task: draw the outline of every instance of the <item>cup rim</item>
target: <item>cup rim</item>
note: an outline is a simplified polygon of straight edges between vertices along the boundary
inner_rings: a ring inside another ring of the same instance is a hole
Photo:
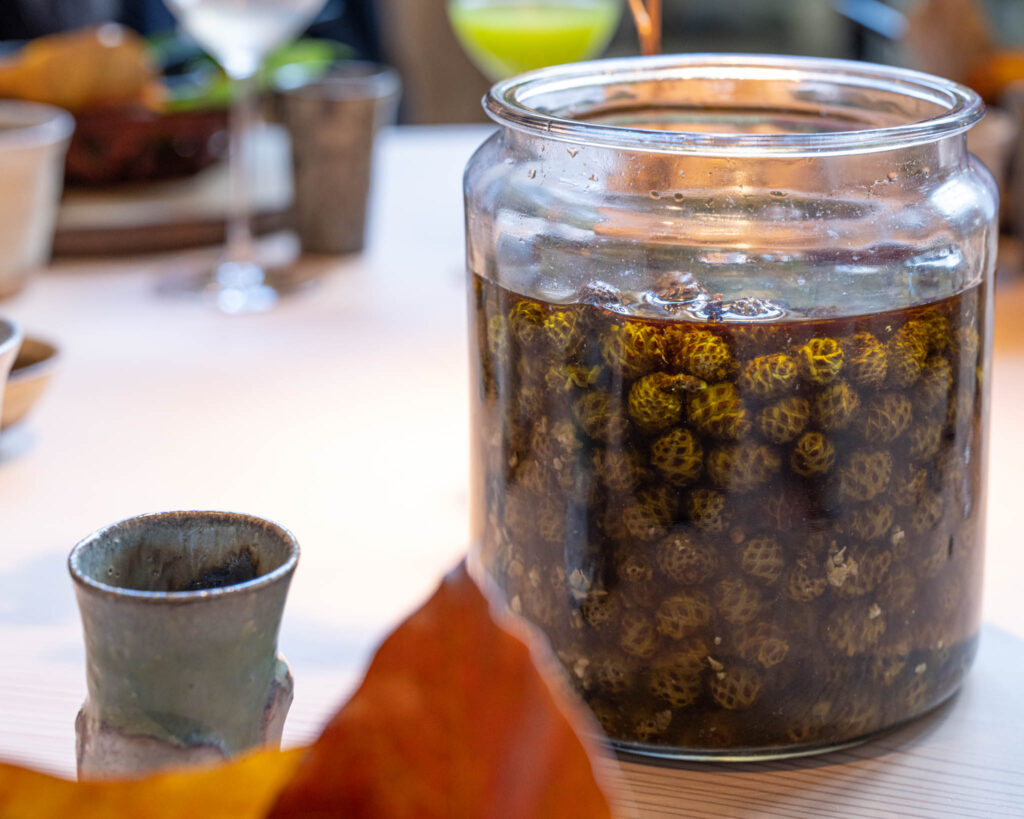
[[[483,100],[484,111],[499,125],[537,137],[622,150],[715,156],[818,156],[871,153],[930,142],[964,133],[982,118],[985,108],[980,96],[968,87],[940,77],[908,69],[858,61],[778,55],[697,53],[608,59],[562,65],[532,71],[495,84]],[[926,101],[936,106],[936,115],[895,125],[803,133],[731,133],[641,128],[588,121],[578,111],[586,109],[586,93],[607,86],[624,86],[661,80],[680,82],[699,80],[830,83],[856,90],[884,90],[895,95]]]
[[[181,510],[141,514],[126,518],[99,528],[80,540],[71,550],[67,563],[72,580],[81,588],[112,598],[124,598],[161,603],[178,604],[254,592],[275,584],[289,577],[296,568],[300,553],[298,541],[289,530],[273,521],[257,516],[240,513],[209,510]],[[104,583],[85,574],[80,567],[81,556],[91,544],[122,529],[148,522],[172,520],[178,518],[218,519],[252,524],[269,529],[287,543],[290,553],[284,562],[272,571],[249,580],[225,586],[189,591],[152,591],[127,588]]]
[[[63,109],[48,104],[17,100],[0,100],[0,123],[8,122],[7,127],[0,129],[0,147],[18,147],[55,144],[70,139],[75,127],[74,117]],[[9,122],[11,118],[21,121]]]
[[[401,87],[400,76],[395,69],[385,64],[368,61],[353,60],[340,63],[330,68],[322,77],[288,88],[280,88],[276,92],[279,96],[306,99],[343,100],[367,97],[375,99],[385,98],[398,93]],[[361,89],[361,93],[352,93],[357,89]]]
[[[23,331],[20,325],[15,321],[5,318],[0,318],[0,357],[4,356],[13,350],[17,351],[20,347],[23,341]],[[0,380],[0,395],[2,395],[2,390],[3,384]]]

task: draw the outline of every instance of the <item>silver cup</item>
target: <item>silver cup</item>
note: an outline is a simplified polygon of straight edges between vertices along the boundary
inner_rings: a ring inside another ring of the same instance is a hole
[[[277,112],[291,136],[295,193],[294,198],[294,222],[304,251],[320,253],[349,253],[361,250],[364,243],[367,204],[369,196],[374,138],[380,127],[394,120],[400,89],[398,74],[390,68],[369,63],[352,62],[340,66],[317,81],[278,93]]]

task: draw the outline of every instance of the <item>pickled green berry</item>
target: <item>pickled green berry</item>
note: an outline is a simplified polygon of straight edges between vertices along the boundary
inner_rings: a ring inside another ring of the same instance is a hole
[[[827,584],[826,578],[816,559],[810,555],[804,555],[796,560],[793,568],[789,571],[786,581],[786,594],[795,602],[808,603],[820,597],[825,591]]]
[[[845,429],[851,422],[860,405],[860,399],[858,395],[845,380],[839,379],[825,387],[814,396],[811,403],[811,411],[812,419],[823,429],[828,431]]]
[[[904,564],[894,564],[890,569],[882,585],[878,596],[885,601],[887,608],[895,612],[901,612],[907,610],[913,602],[917,589],[917,581],[914,572]]]
[[[619,587],[629,602],[640,604],[648,604],[657,592],[657,585],[655,581],[654,562],[646,553],[634,548],[622,548],[616,552],[613,561],[616,576],[619,582]]]
[[[745,363],[738,379],[741,390],[745,393],[749,393],[761,399],[769,399],[783,394],[794,387],[798,374],[796,359],[782,353],[776,353],[757,357]]]
[[[886,498],[897,506],[908,506],[915,503],[917,499],[927,486],[927,473],[924,469],[909,463],[899,464],[893,473],[890,488]]]
[[[929,461],[937,455],[942,441],[942,422],[933,418],[928,418],[912,426],[907,433],[908,455],[914,461]]]
[[[888,346],[888,380],[894,387],[905,388],[911,385],[920,377],[928,352],[928,343],[925,335],[918,331],[909,323],[895,333]]]
[[[936,527],[941,520],[944,513],[944,505],[942,495],[931,491],[924,491],[919,495],[913,508],[911,519],[911,530],[916,534],[927,533]]]
[[[635,451],[615,448],[606,449],[596,449],[592,457],[593,472],[605,486],[614,491],[629,492],[637,486],[643,476],[643,469],[640,457]]]
[[[728,345],[723,339],[707,330],[698,329],[683,334],[675,354],[675,366],[681,370],[707,382],[719,381],[726,377],[736,366]]]
[[[774,448],[764,444],[743,443],[735,445],[728,445],[714,449],[707,455],[707,472],[713,483],[732,492],[742,493],[750,491],[767,483],[781,468],[781,458]]]
[[[810,419],[810,404],[806,398],[791,396],[763,408],[758,416],[757,426],[763,436],[769,441],[776,444],[785,444],[795,439],[806,427]]]
[[[545,317],[542,325],[545,342],[549,348],[561,357],[568,357],[574,354],[582,344],[584,335],[578,312],[574,309],[555,309]]]
[[[828,615],[824,632],[827,643],[840,655],[850,657],[871,651],[886,631],[886,617],[876,604],[857,601],[834,609]]]
[[[818,385],[826,385],[832,383],[838,376],[844,365],[844,353],[838,342],[831,338],[814,338],[798,349],[796,357],[800,374],[807,382]]]
[[[687,403],[689,417],[694,426],[703,433],[725,440],[734,440],[742,437],[749,432],[751,425],[748,411],[741,400],[735,386],[729,382],[711,384],[703,391],[690,396]]]
[[[675,428],[661,436],[652,444],[650,459],[651,465],[670,483],[676,486],[684,486],[696,480],[703,468],[703,449],[695,436],[687,428]]]
[[[763,686],[763,678],[761,674],[750,667],[734,664],[713,675],[710,680],[709,689],[714,700],[722,707],[729,710],[743,710],[752,707],[759,699]]]
[[[760,614],[764,603],[764,599],[761,593],[754,585],[739,577],[731,577],[718,582],[714,589],[714,605],[716,613],[730,623],[737,625],[742,625],[750,622]]]
[[[614,373],[621,372],[624,377],[630,379],[637,378],[651,371],[665,367],[669,364],[670,346],[665,333],[661,328],[637,322],[628,322],[620,324],[613,324],[600,340],[602,359]]]
[[[860,549],[854,552],[853,558],[856,562],[857,571],[846,578],[844,582],[835,589],[837,596],[846,598],[859,597],[874,591],[884,580],[892,562],[892,552],[886,549],[876,548],[874,549]]]
[[[790,644],[783,629],[771,623],[761,622],[742,627],[737,633],[735,642],[737,654],[748,663],[767,669],[776,666],[785,660],[790,650]]]
[[[855,334],[845,346],[844,353],[847,377],[856,385],[871,388],[878,387],[885,381],[888,370],[888,353],[885,346],[870,332],[860,332]]]
[[[638,742],[651,742],[663,736],[668,730],[672,721],[672,711],[668,709],[656,711],[641,707],[636,709],[630,716],[629,723],[631,727],[631,733]]]
[[[952,369],[947,359],[938,355],[928,358],[923,366],[921,378],[916,393],[922,407],[928,410],[943,408],[949,399],[953,383]]]
[[[673,708],[682,708],[694,704],[703,691],[703,673],[699,666],[695,668],[688,663],[685,653],[682,663],[678,661],[673,654],[658,658],[653,662],[648,674],[648,684],[651,694]]]
[[[893,461],[892,457],[887,451],[854,451],[837,471],[840,498],[845,501],[870,501],[887,488],[891,477]]]
[[[671,580],[682,585],[689,586],[703,583],[713,576],[719,564],[717,550],[698,536],[685,531],[678,531],[670,534],[658,542],[656,549],[656,562],[661,572]]]
[[[817,477],[828,473],[833,468],[836,458],[836,452],[835,447],[829,439],[819,432],[810,432],[804,434],[796,443],[791,453],[790,460],[790,467],[797,474],[803,477]]]
[[[690,493],[687,509],[690,521],[702,530],[709,532],[720,532],[725,529],[727,522],[725,497],[720,493],[710,489],[698,488]]]
[[[509,327],[514,338],[522,346],[526,348],[536,348],[543,344],[545,336],[544,329],[545,313],[544,309],[539,303],[525,299],[521,299],[514,304],[509,314],[508,321]]]
[[[858,505],[852,508],[847,518],[847,530],[856,538],[867,541],[877,540],[884,537],[889,531],[895,520],[893,506],[883,501],[874,501],[864,504]]]
[[[785,564],[783,549],[777,538],[770,536],[763,536],[750,539],[743,545],[740,556],[740,565],[744,572],[765,583],[772,584],[779,579]]]
[[[683,394],[687,392],[698,392],[706,387],[705,383],[688,375],[671,375],[657,371],[635,381],[630,390],[627,403],[628,416],[641,429],[648,432],[656,432],[667,429],[677,423],[683,415],[684,401]]]
[[[574,405],[574,414],[578,424],[585,434],[592,439],[607,442],[620,441],[626,433],[628,421],[621,408],[615,405],[606,393],[599,391],[588,391],[578,398]]]
[[[594,628],[601,628],[606,627],[616,622],[622,612],[622,604],[619,596],[605,589],[593,589],[588,593],[583,601],[581,608],[585,622]]]
[[[622,515],[623,523],[631,536],[642,541],[651,541],[659,539],[666,534],[675,512],[675,497],[665,486],[640,490],[632,501],[623,508]]]
[[[912,404],[903,394],[891,392],[876,394],[866,403],[857,420],[858,431],[868,442],[890,443],[896,440],[910,425],[912,418]]]
[[[594,656],[588,665],[584,677],[584,685],[587,690],[610,696],[620,696],[628,692],[633,686],[636,673],[634,662],[616,652]]]
[[[602,369],[598,366],[587,367],[577,364],[563,364],[550,365],[544,376],[544,382],[547,389],[553,394],[572,395],[578,390],[587,388],[595,384],[600,376]]]
[[[948,319],[938,310],[934,308],[928,308],[916,319],[921,324],[931,352],[936,353],[942,352],[949,346],[951,333]]]
[[[641,659],[649,658],[654,654],[658,643],[658,631],[652,618],[641,610],[635,608],[625,610],[621,616],[619,632],[619,646],[625,653]]]
[[[712,610],[711,605],[706,595],[699,591],[679,592],[662,600],[656,610],[657,631],[669,638],[677,640],[690,636],[707,625],[710,621]]]
[[[565,523],[565,506],[548,497],[541,501],[536,508],[536,516],[537,530],[542,540],[553,545],[560,545],[564,543],[566,530]]]

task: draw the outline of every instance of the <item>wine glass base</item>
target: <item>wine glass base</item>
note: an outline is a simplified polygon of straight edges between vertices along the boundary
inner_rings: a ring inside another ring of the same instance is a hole
[[[263,312],[272,309],[280,299],[312,284],[315,279],[305,265],[297,265],[297,251],[287,237],[276,237],[281,240],[273,244],[261,244],[259,251],[260,263],[250,261],[246,262],[220,261],[210,266],[209,259],[204,266],[201,259],[177,259],[157,282],[157,292],[162,296],[185,298],[203,298],[224,314],[237,314]]]

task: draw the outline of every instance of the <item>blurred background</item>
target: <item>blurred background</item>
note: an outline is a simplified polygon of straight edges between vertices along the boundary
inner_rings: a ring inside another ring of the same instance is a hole
[[[223,53],[210,58],[189,34],[189,8],[212,8],[243,22],[255,9],[288,8],[300,22],[276,38],[257,77],[264,119],[282,119],[273,96],[315,81],[340,65],[375,64],[393,68],[402,89],[373,92],[387,97],[370,117],[376,124],[427,125],[484,122],[480,99],[493,80],[540,65],[638,53],[638,33],[626,0],[364,0],[146,0],[4,0],[0,5],[0,97],[48,103],[71,111],[77,121],[64,176],[70,190],[192,176],[228,156],[227,112],[239,89],[225,75]],[[1000,268],[1014,272],[1024,266],[1024,254],[1014,237],[1024,235],[1024,183],[1021,121],[1024,114],[1024,0],[663,0],[662,52],[752,52],[807,55],[872,61],[920,69],[969,84],[984,96],[991,114],[969,136],[971,148],[994,173],[1003,196],[1004,243],[1000,252]],[[56,253],[128,252],[168,249],[160,234],[102,236],[97,198],[82,196],[63,203],[55,241]],[[257,234],[286,224],[272,215],[286,210],[291,193],[256,183],[249,193]],[[361,223],[352,226],[354,239],[304,243],[305,250],[344,252],[359,250]],[[323,190],[307,195],[299,190],[296,208],[324,212]],[[324,126],[303,122],[289,129],[291,136],[323,133]],[[194,231],[187,244],[214,243],[224,231],[217,233]],[[299,187],[316,182],[314,170],[305,181],[297,164],[294,173]],[[123,25],[114,33],[96,27],[113,22]],[[563,12],[569,5],[582,16],[570,20]],[[350,192],[350,199],[366,198],[362,188]],[[273,151],[269,138],[259,150]]]
[[[667,52],[765,52],[849,58],[961,73],[966,81],[979,48],[1024,49],[1024,2],[1017,0],[743,0],[663,0],[663,50]],[[308,36],[331,39],[346,45],[352,58],[387,62],[400,70],[405,90],[400,116],[407,123],[465,122],[482,120],[478,98],[490,83],[459,48],[445,11],[447,0],[330,0],[308,30]],[[174,32],[176,22],[162,0],[5,0],[0,6],[0,40],[14,43],[47,34],[106,21],[119,21],[150,38]],[[630,15],[624,13],[606,53],[611,56],[636,54],[637,37]]]

